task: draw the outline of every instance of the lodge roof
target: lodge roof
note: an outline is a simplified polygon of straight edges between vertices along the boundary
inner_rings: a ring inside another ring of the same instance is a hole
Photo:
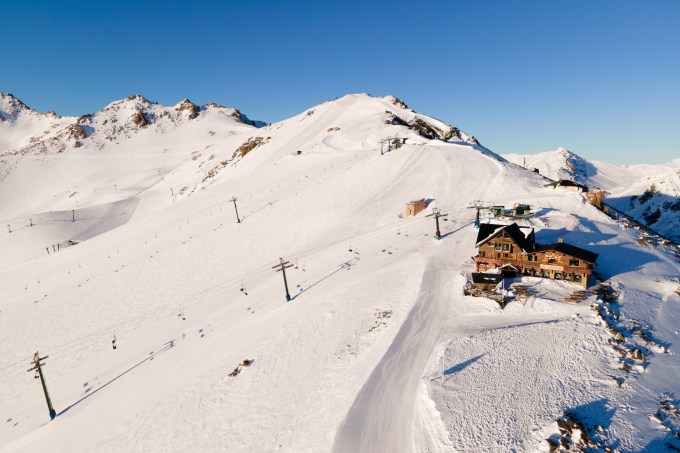
[[[504,279],[504,275],[500,273],[472,273],[472,277],[473,283],[478,284],[486,283],[489,284],[498,284]]]
[[[596,262],[598,254],[566,243],[552,243],[554,244],[541,245],[537,246],[535,252],[555,251],[592,263]]]
[[[588,190],[587,186],[580,184],[570,180],[565,180],[561,179],[563,180],[558,180],[551,183],[544,185],[547,187],[553,186],[555,187],[566,186],[570,186],[579,187],[586,191]]]
[[[515,222],[509,225],[485,223],[480,225],[478,233],[476,247],[482,245],[502,231],[505,231],[515,243],[525,251],[531,251],[533,248],[533,235],[525,236],[518,225]]]

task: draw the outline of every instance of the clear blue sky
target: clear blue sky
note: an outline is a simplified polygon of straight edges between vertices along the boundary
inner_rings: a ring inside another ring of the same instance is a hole
[[[445,120],[471,134],[495,152],[533,153],[564,146],[587,158],[619,163],[660,162],[680,157],[680,1],[452,1],[430,2],[404,1],[186,1],[53,1],[4,0],[0,1],[0,91],[10,92],[38,111],[54,110],[63,115],[78,115],[99,110],[109,103],[137,92],[162,104],[172,105],[186,97],[199,104],[213,101],[238,108],[252,118],[272,122],[288,117],[325,100],[353,92],[398,96],[417,111]]]

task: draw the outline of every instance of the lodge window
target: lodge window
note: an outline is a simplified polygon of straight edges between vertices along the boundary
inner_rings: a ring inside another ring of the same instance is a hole
[[[528,255],[527,258],[528,261],[537,261],[537,256],[535,255]]]
[[[509,251],[510,249],[510,245],[508,244],[502,244],[502,247],[503,251]]]
[[[577,259],[570,259],[569,264],[570,267],[579,267],[580,265],[580,261]]]
[[[554,277],[555,280],[561,280],[562,278],[562,274],[559,272],[555,272]]]
[[[480,251],[479,254],[480,257],[485,257],[485,253],[484,251]]]
[[[531,268],[525,268],[524,271],[524,275],[530,276],[532,273],[532,272]]]
[[[572,274],[570,273],[565,273],[564,276],[564,280],[571,281],[572,279]]]
[[[543,278],[550,278],[550,271],[546,270],[543,270]]]
[[[582,280],[582,278],[581,274],[574,274],[574,282],[581,282]]]
[[[509,255],[508,253],[504,253],[503,255],[506,259]]]
[[[557,260],[555,258],[552,258],[548,259],[548,264],[557,264]]]
[[[496,243],[495,245],[495,249],[496,251],[500,251],[501,249],[501,245],[500,243]]]

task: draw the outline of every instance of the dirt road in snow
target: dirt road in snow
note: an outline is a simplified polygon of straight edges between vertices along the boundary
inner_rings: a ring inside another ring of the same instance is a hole
[[[439,326],[446,308],[446,292],[440,288],[440,269],[444,267],[431,260],[424,273],[418,299],[389,348],[364,385],[350,409],[335,438],[334,451],[339,453],[352,452],[366,452],[411,451],[413,444],[413,419],[423,370],[439,336],[440,330]]]

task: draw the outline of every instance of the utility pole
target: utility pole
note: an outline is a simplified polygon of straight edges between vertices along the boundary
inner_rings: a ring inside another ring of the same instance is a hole
[[[239,217],[236,203],[237,199],[236,197],[232,197],[232,199],[228,201],[230,201],[234,203],[234,205],[237,219],[237,223],[240,223],[240,219]]]
[[[72,222],[75,222],[75,217],[74,210],[72,210]]]
[[[285,269],[292,267],[293,265],[283,259],[284,258],[279,258],[280,262],[275,266],[272,267],[272,269],[276,269],[277,272],[281,271],[283,272],[283,276],[286,294],[286,301],[290,301],[291,299],[288,288],[286,276]]]
[[[33,359],[33,368],[26,371],[30,372],[36,370],[35,379],[40,379],[48,407],[49,411],[50,419],[53,420],[56,416],[56,412],[53,407],[48,392],[46,385],[45,379],[42,372],[41,367],[45,365],[40,361],[46,360],[49,356],[40,357],[38,352],[36,352]]]
[[[444,217],[448,214],[444,213],[441,213],[439,209],[437,208],[433,208],[433,212],[425,217],[430,217],[434,216],[436,221],[436,227],[435,236],[439,241],[441,238],[441,236],[439,224],[439,219],[441,216],[444,220],[448,220]]]

